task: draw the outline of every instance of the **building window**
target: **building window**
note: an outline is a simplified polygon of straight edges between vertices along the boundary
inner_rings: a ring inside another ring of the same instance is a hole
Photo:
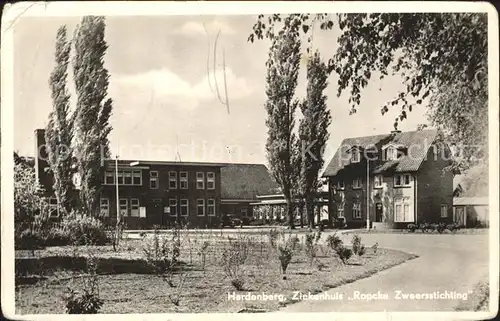
[[[159,187],[159,182],[158,171],[150,171],[150,188],[153,189],[158,189]]]
[[[359,163],[360,161],[360,153],[359,149],[355,148],[351,151],[351,162],[354,163]]]
[[[336,188],[339,190],[343,190],[345,189],[345,185],[343,180],[339,180],[341,181],[337,181]]]
[[[119,204],[120,210],[120,215],[125,216],[129,215],[128,214],[128,200],[123,198],[119,200],[120,206]]]
[[[198,199],[197,202],[197,215],[200,216],[204,216],[205,214],[205,200],[203,199]]]
[[[115,173],[113,172],[105,172],[105,180],[104,184],[108,185],[112,185],[115,184],[114,177],[115,179]]]
[[[123,173],[124,172],[120,171],[118,173],[118,179],[117,177],[118,185],[123,185],[124,183],[124,178]]]
[[[207,189],[215,189],[215,173],[213,172],[208,172],[207,175]]]
[[[131,211],[130,216],[135,217],[139,217],[139,199],[134,198],[130,200],[131,206]]]
[[[386,148],[385,155],[386,160],[390,161],[393,160],[397,160],[398,156],[398,153],[396,148],[392,146],[390,146]]]
[[[382,175],[376,175],[374,178],[374,188],[380,188],[382,187],[383,179]]]
[[[337,214],[339,215],[336,215],[340,218],[343,218],[344,216],[344,205],[338,205],[337,208]]]
[[[141,186],[142,184],[142,171],[140,170],[134,170],[132,173],[133,185],[136,185]]]
[[[58,217],[59,215],[58,210],[58,206],[57,199],[55,198],[50,198],[49,201],[49,213],[50,217]]]
[[[444,218],[448,217],[448,206],[446,204],[442,204],[441,207],[441,217]]]
[[[213,199],[208,199],[207,209],[208,213],[208,216],[215,216],[215,200]]]
[[[197,172],[196,175],[196,183],[197,189],[203,189],[205,188],[204,173],[202,172]]]
[[[188,189],[188,172],[180,172],[180,188],[183,189]]]
[[[406,198],[399,198],[395,199],[394,203],[395,205],[394,211],[395,215],[394,218],[394,222],[414,222],[414,219],[412,213],[410,209],[411,209],[409,198],[405,197]]]
[[[360,178],[355,178],[353,181],[353,186],[352,184],[353,189],[358,189],[362,187],[362,183]]]
[[[248,212],[248,208],[246,207],[242,207],[241,210],[241,216],[243,217],[247,217]]]
[[[101,198],[100,201],[100,214],[103,216],[109,216],[109,199],[105,198]]]
[[[188,216],[189,209],[188,206],[188,199],[181,199],[180,202],[180,215],[183,216]]]
[[[125,171],[123,172],[124,180],[124,185],[132,185],[132,173],[129,171]]]
[[[355,202],[353,205],[353,212],[352,214],[354,219],[360,219],[361,217],[361,204],[359,202]]]
[[[177,199],[175,198],[170,198],[169,201],[170,215],[173,216],[177,216]]]
[[[411,175],[409,174],[401,174],[399,175],[395,175],[394,180],[394,186],[397,187],[410,186],[411,184]]]
[[[177,172],[172,171],[170,172],[169,173],[169,188],[172,189],[177,189]]]

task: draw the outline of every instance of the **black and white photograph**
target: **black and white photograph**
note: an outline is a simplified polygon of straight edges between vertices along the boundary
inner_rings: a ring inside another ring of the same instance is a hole
[[[485,2],[195,2],[21,2],[3,7],[1,54],[1,111],[2,311],[8,318],[29,320],[87,314],[122,314],[146,319],[153,315],[171,320],[192,314],[235,318],[250,313],[288,318],[319,311],[319,317],[387,319],[430,318],[486,320],[498,314],[499,170],[498,14],[494,6]]]

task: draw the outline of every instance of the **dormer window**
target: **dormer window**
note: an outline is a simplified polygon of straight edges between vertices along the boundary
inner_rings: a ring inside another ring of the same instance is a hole
[[[388,161],[398,160],[401,156],[403,156],[405,152],[404,151],[405,149],[403,145],[400,145],[390,144],[383,147],[384,159]]]

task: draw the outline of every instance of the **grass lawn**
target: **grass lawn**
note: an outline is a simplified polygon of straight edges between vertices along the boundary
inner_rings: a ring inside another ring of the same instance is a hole
[[[380,271],[402,263],[417,256],[398,251],[383,249],[374,250],[368,247],[366,254],[361,257],[353,256],[346,266],[339,260],[320,242],[315,260],[312,265],[304,249],[304,236],[299,236],[300,241],[285,276],[281,273],[277,251],[270,246],[266,235],[244,237],[249,241],[245,243],[248,250],[248,256],[241,268],[244,285],[242,291],[236,291],[232,285],[231,280],[225,273],[221,260],[222,254],[229,245],[228,239],[209,235],[199,236],[185,235],[181,243],[181,259],[185,264],[180,272],[176,273],[173,278],[176,285],[184,278],[183,286],[171,288],[162,278],[152,274],[136,274],[128,273],[99,275],[99,293],[104,302],[101,313],[156,313],[179,312],[237,312],[256,309],[268,311],[278,310],[280,306],[296,302],[292,298],[294,291],[317,293],[369,276]],[[51,271],[46,273],[45,278],[33,284],[16,284],[16,309],[18,314],[65,313],[63,297],[67,292],[68,286],[79,289],[83,279],[74,276],[72,271]],[[92,251],[96,256],[104,258],[142,259],[145,240],[129,240],[123,240],[118,251],[114,252],[111,246],[87,247],[57,247],[49,248],[37,252],[36,257],[65,255],[86,256],[85,252]],[[227,299],[233,292],[245,295],[249,292],[254,294],[283,295],[284,301],[275,300],[259,301],[240,301]],[[198,251],[205,240],[209,242],[204,269]],[[178,307],[172,302],[171,295],[177,295],[180,299]],[[16,251],[16,257],[28,256],[26,252]]]

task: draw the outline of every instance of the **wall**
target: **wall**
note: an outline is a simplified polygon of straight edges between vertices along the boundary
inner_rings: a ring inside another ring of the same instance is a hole
[[[166,227],[170,227],[174,225],[176,221],[184,224],[189,222],[190,226],[202,227],[209,226],[213,226],[219,224],[220,210],[220,167],[201,167],[177,165],[153,165],[148,169],[141,169],[142,173],[142,186],[119,186],[119,197],[129,199],[129,214],[130,212],[130,198],[138,198],[141,207],[146,207],[146,218],[130,217],[126,217],[126,221],[130,228],[150,227],[154,225],[158,225]],[[103,185],[102,197],[108,198],[110,205],[110,215],[113,220],[116,216],[116,192],[115,185]],[[159,175],[159,189],[151,189],[149,185],[150,171],[158,171]],[[169,198],[176,198],[178,215],[177,217],[165,212],[164,208],[169,206]],[[201,190],[196,189],[196,171],[205,172],[205,189]],[[169,189],[168,173],[171,171],[176,171],[178,180],[177,189]],[[215,190],[208,190],[206,182],[206,172],[215,172]],[[188,189],[180,189],[179,176],[180,171],[188,171]],[[188,216],[180,216],[180,199],[189,199]],[[197,216],[197,198],[205,199],[205,216]],[[207,209],[208,198],[215,198],[215,216],[208,216]]]
[[[233,215],[236,217],[240,218],[244,217],[241,211],[246,207],[247,211],[246,217],[253,217],[252,206],[250,206],[250,200],[246,202],[240,202],[228,203],[223,201],[220,205],[220,211],[221,215]]]
[[[433,147],[431,147],[417,174],[417,223],[429,222],[432,223],[442,222],[451,223],[453,219],[453,174],[450,172],[443,172],[443,170],[449,163],[440,156],[440,151],[436,148],[439,155],[435,156]],[[441,218],[440,212],[441,210],[441,204],[446,204],[448,209],[447,218]]]

